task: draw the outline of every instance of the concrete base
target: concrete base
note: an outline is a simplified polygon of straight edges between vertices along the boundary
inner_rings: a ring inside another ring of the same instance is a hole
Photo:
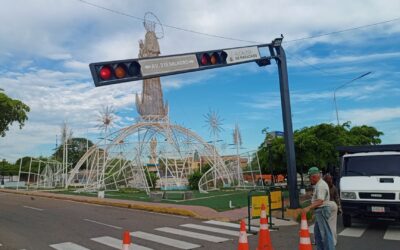
[[[98,191],[98,198],[99,198],[103,199],[105,196],[105,191]]]

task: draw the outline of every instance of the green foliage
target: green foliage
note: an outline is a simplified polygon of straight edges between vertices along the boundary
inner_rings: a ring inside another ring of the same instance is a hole
[[[4,93],[0,93],[0,134],[3,138],[9,129],[9,126],[14,122],[18,122],[20,129],[23,127],[25,122],[28,118],[27,114],[30,110],[29,106],[18,100],[13,99],[9,97]]]
[[[152,172],[149,172],[146,168],[145,172],[146,178],[147,183],[149,187],[152,187],[152,189],[156,189],[155,188],[157,181],[159,178],[156,173]]]
[[[18,175],[19,169],[17,166],[8,162],[4,159],[0,162],[0,175],[3,176],[11,176]]]
[[[38,159],[28,156],[26,156],[21,158],[16,161],[15,166],[18,170],[16,171],[19,171],[19,167],[21,166],[21,171],[25,172],[29,172],[29,170],[33,173],[37,173],[39,168],[39,161],[37,161]],[[21,163],[22,160],[22,165]]]
[[[195,171],[190,175],[188,177],[189,188],[192,190],[198,190],[198,184],[201,178],[211,167],[209,164],[206,164],[204,167],[203,165],[200,172],[200,169],[199,169]]]
[[[190,175],[189,175],[188,179],[189,187],[191,190],[198,190],[198,184],[203,174],[203,173],[198,170],[195,171],[195,172]]]
[[[359,145],[373,145],[382,143],[379,137],[384,134],[373,127],[364,125],[351,127],[349,122],[340,125],[326,124],[325,123],[309,127],[294,131],[294,138],[297,168],[300,173],[307,171],[309,166],[316,166],[325,171],[334,166],[338,166],[338,153],[336,150],[336,146]],[[269,145],[265,147],[264,142],[259,146],[258,153],[259,160],[263,173],[270,173],[270,164],[271,162],[275,174],[286,174],[286,156],[284,139],[279,137],[271,139],[266,137],[265,140],[269,139]],[[256,164],[255,159],[251,164]]]
[[[82,156],[86,153],[87,147],[89,148],[94,145],[93,144],[89,139],[88,142],[86,138],[73,138],[69,140],[68,141],[68,163],[71,163],[73,167],[74,166],[76,165]],[[53,156],[57,161],[62,162],[63,160],[63,145],[59,145],[56,151],[53,155]],[[83,163],[83,168],[86,168],[86,163],[87,162]]]

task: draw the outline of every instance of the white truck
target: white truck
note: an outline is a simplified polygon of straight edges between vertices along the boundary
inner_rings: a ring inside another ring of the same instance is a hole
[[[339,186],[342,211],[343,225],[350,228],[352,223],[352,218],[374,218],[395,220],[400,221],[400,144],[393,144],[391,145],[350,146],[339,147],[337,148],[341,157],[340,177]]]

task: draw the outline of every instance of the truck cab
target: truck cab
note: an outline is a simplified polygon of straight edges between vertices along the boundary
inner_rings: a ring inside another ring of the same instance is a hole
[[[352,223],[352,218],[372,218],[396,220],[400,221],[400,144],[393,145],[348,146],[344,147],[338,147],[339,153],[341,157],[340,178],[339,183],[340,197],[343,214],[342,215],[344,227],[350,227]]]

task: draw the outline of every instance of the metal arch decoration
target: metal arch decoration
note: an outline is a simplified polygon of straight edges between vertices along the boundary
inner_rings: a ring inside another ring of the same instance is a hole
[[[215,180],[215,184],[226,186],[232,185],[233,181],[232,176],[223,159],[218,154],[216,158],[213,146],[207,143],[198,135],[186,128],[168,122],[150,121],[142,121],[109,135],[111,141],[104,145],[100,143],[91,147],[70,173],[66,186],[80,186],[79,191],[111,190],[126,186],[142,189],[149,193],[150,187],[146,180],[145,169],[152,169],[159,177],[159,187],[165,190],[186,188],[188,175],[196,169],[195,154],[199,155],[203,164],[210,164]],[[219,188],[216,186],[206,186],[199,184],[199,188],[204,192]],[[156,154],[154,146],[155,140],[157,145]],[[88,161],[86,169],[81,168]],[[125,145],[121,151],[121,142]],[[187,137],[191,137],[188,143]]]
[[[164,29],[162,24],[158,18],[154,13],[150,12],[146,12],[144,16],[144,20],[143,24],[146,30],[147,31],[151,31],[155,33],[157,38],[161,40],[164,36]],[[158,26],[158,30],[157,32],[157,28]]]

